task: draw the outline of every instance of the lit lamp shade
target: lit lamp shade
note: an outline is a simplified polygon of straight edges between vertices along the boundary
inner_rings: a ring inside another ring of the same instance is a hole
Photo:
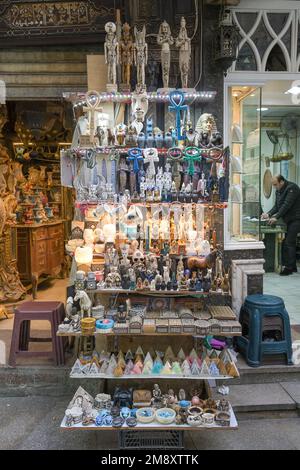
[[[95,237],[94,231],[91,229],[85,229],[84,232],[83,236],[85,243],[89,245],[94,243]]]
[[[231,156],[231,169],[232,173],[238,174],[242,174],[243,173],[242,169],[241,160],[239,156]]]
[[[238,185],[233,185],[230,192],[231,194],[231,201],[232,203],[241,204],[243,203],[242,190],[240,186]]]
[[[239,125],[237,124],[233,124],[231,130],[231,135],[232,143],[243,144],[243,137],[241,129]]]
[[[105,242],[106,243],[114,243],[116,239],[116,225],[114,224],[106,224],[103,228],[103,234]]]
[[[91,265],[91,264],[93,260],[93,248],[90,246],[84,246],[82,247],[77,247],[75,253],[75,260],[78,266],[79,265]]]

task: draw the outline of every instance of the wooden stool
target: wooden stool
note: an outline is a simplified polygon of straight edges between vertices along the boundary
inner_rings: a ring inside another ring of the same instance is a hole
[[[64,339],[56,335],[58,329],[58,325],[62,322],[65,316],[65,312],[63,303],[55,301],[46,302],[42,301],[33,302],[27,301],[15,308],[15,312],[13,329],[9,361],[9,365],[15,367],[17,357],[49,357],[53,358],[56,365],[64,365]],[[42,320],[49,321],[51,325],[51,338],[32,338],[30,335],[30,322],[33,320]],[[29,342],[52,342],[52,351],[48,352],[38,352],[28,351]]]

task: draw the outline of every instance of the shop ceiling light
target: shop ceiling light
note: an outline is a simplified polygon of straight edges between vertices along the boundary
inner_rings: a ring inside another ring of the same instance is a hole
[[[298,86],[294,86],[285,92],[285,94],[289,94],[296,95],[300,94],[300,85]]]
[[[257,108],[257,112],[258,111],[264,112],[262,111],[267,111],[270,109],[266,107],[261,107],[263,108]]]

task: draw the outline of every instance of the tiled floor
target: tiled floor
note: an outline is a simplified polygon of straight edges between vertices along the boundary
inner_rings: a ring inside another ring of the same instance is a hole
[[[292,325],[300,324],[300,273],[298,272],[290,276],[284,277],[278,274],[274,273],[269,273],[265,274],[264,279],[264,294],[276,295],[284,299],[285,305],[290,317],[290,321]]]

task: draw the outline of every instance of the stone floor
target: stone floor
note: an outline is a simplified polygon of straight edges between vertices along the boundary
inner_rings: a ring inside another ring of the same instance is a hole
[[[265,274],[264,279],[264,293],[266,294],[275,295],[280,297],[284,300],[286,308],[289,314],[290,318],[291,325],[300,325],[300,271],[290,276],[284,277],[279,275],[275,273],[269,273]]]
[[[31,450],[109,450],[118,448],[118,431],[76,431],[60,430],[60,423],[70,397],[30,397],[18,398],[0,398],[0,413],[1,431],[0,449]],[[251,450],[300,450],[300,419],[295,417],[284,418],[252,419],[243,418],[239,423],[239,429],[231,431],[227,430],[215,432],[211,430],[191,432],[185,432],[185,448],[189,450]]]

